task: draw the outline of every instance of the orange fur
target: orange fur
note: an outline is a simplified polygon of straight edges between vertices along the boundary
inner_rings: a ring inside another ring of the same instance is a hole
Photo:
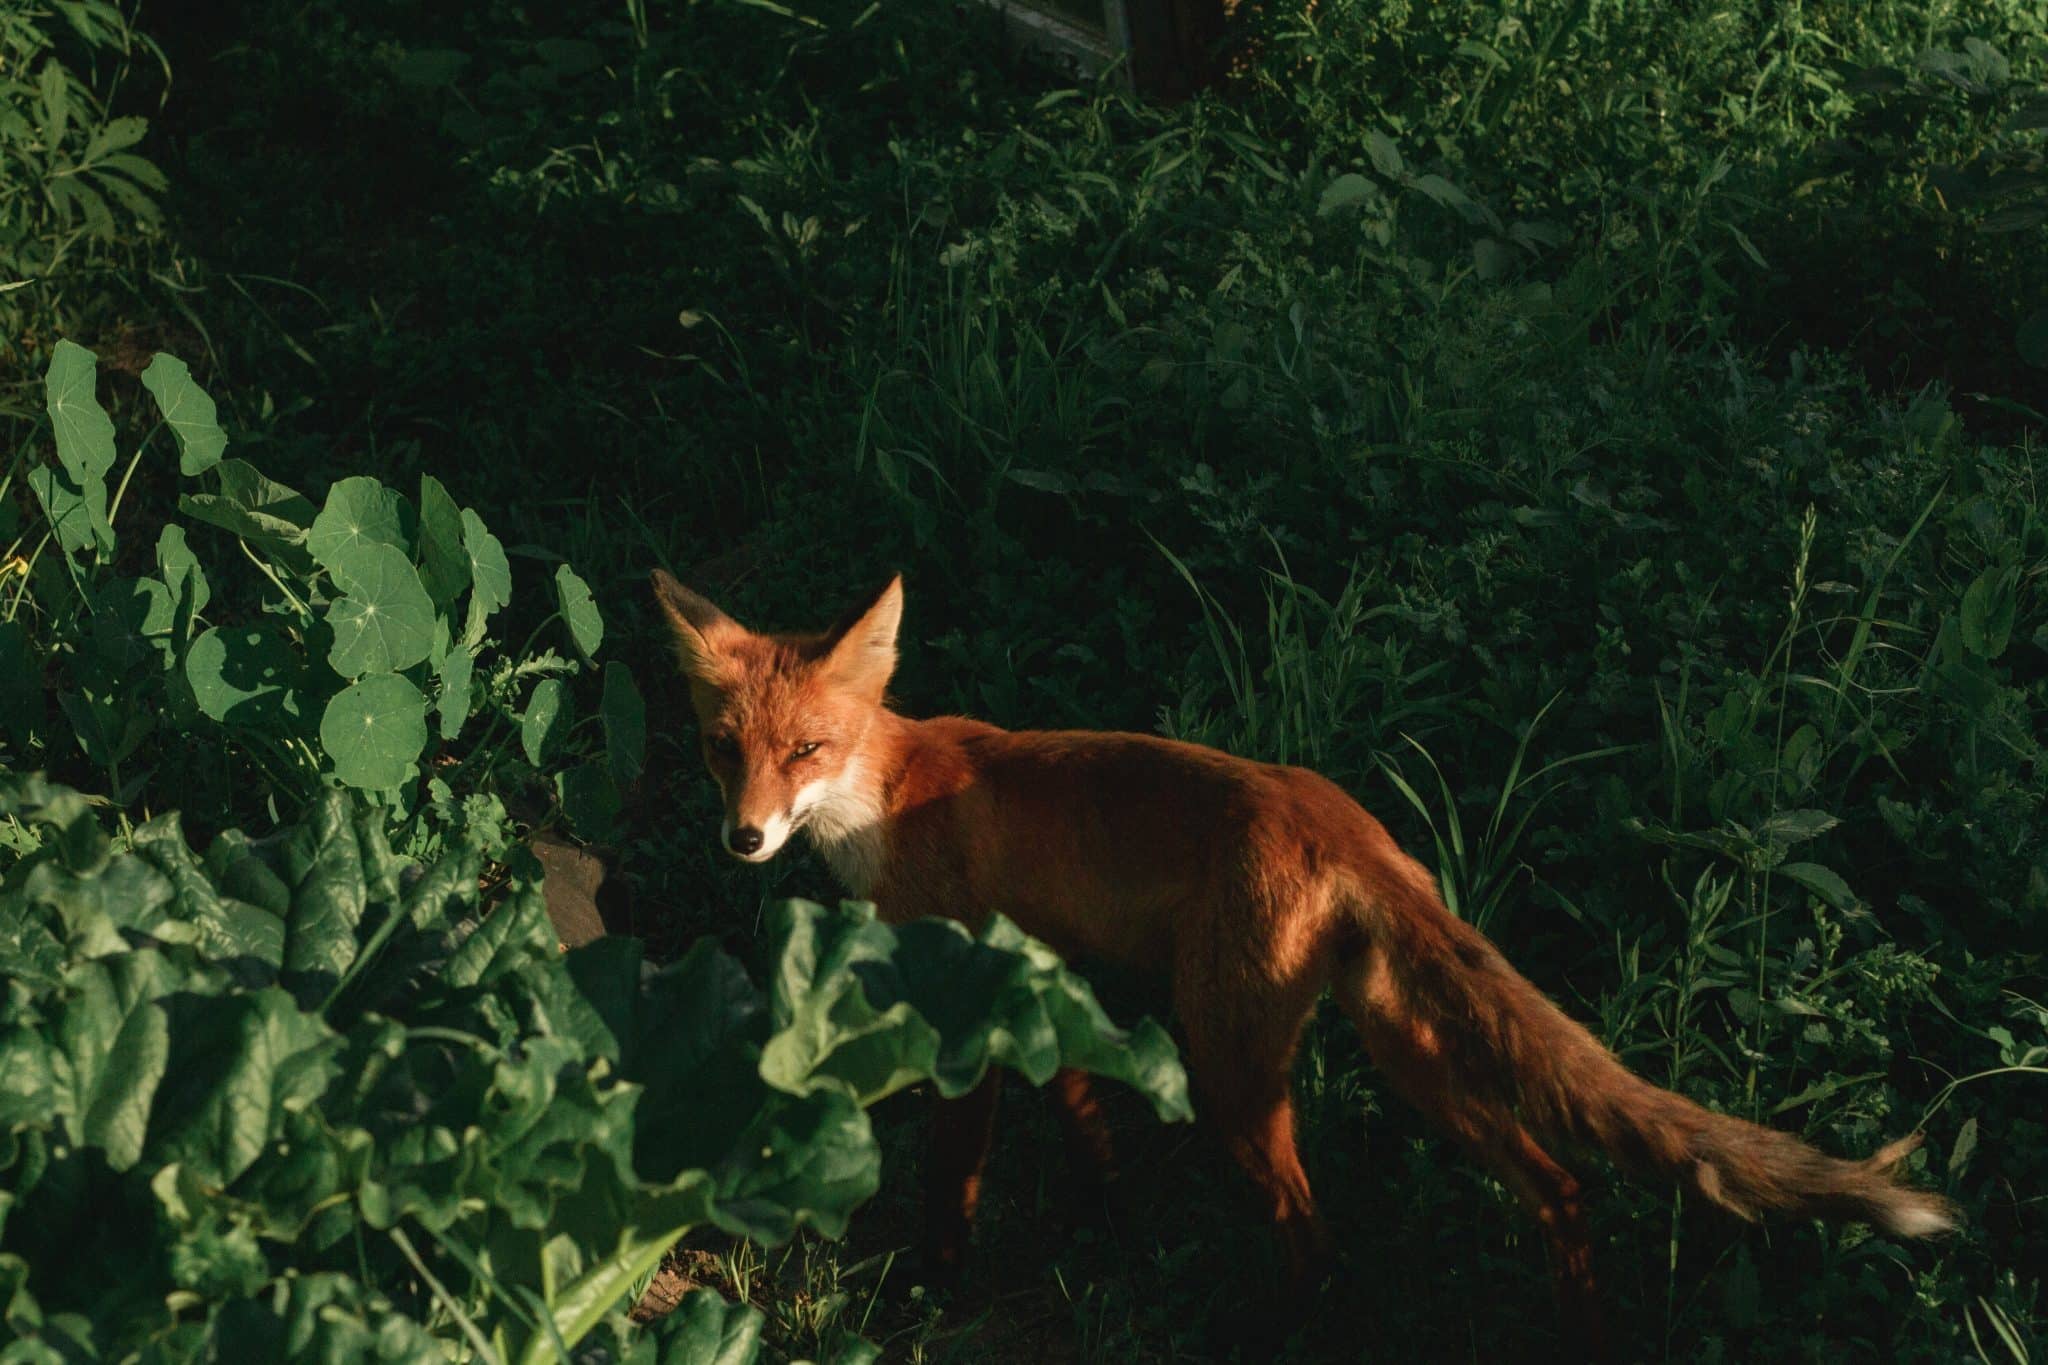
[[[1561,1306],[1589,1346],[1600,1333],[1580,1185],[1544,1148],[1568,1140],[1602,1148],[1629,1172],[1682,1182],[1709,1201],[1748,1219],[1775,1211],[1867,1220],[1897,1235],[1921,1236],[1954,1226],[1946,1201],[1897,1183],[1892,1170],[1916,1140],[1903,1140],[1860,1162],[1830,1158],[1788,1135],[1706,1110],[1635,1075],[1512,967],[1480,932],[1446,911],[1432,877],[1341,789],[1319,775],[1149,735],[1089,732],[1008,732],[968,718],[906,719],[881,704],[902,603],[899,579],[834,631],[812,636],[754,635],[657,571],[654,588],[675,629],[705,736],[734,735],[737,755],[705,752],[726,793],[730,824],[824,791],[800,818],[856,894],[873,900],[889,923],[935,914],[970,920],[997,910],[1064,953],[1161,968],[1170,976],[1199,1107],[1260,1190],[1299,1281],[1315,1276],[1329,1242],[1295,1149],[1289,1075],[1298,1039],[1317,997],[1331,986],[1388,1081],[1501,1179],[1536,1217],[1550,1246]],[[994,1084],[958,1103],[935,1137],[929,1251],[940,1266],[958,1262],[994,1121]],[[1108,1158],[1084,1080],[1064,1079],[1055,1088],[1074,1132]],[[822,736],[822,748],[799,760],[794,750]]]

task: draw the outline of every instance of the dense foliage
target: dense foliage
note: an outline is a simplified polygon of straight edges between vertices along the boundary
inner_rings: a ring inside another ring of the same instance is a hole
[[[604,844],[654,960],[682,962],[707,935],[763,964],[762,899],[829,889],[822,866],[791,856],[762,875],[718,860],[716,808],[639,585],[660,562],[752,624],[816,627],[892,566],[908,572],[902,704],[1019,724],[1150,727],[1326,771],[1382,816],[1524,969],[1655,1080],[1850,1153],[1924,1127],[1915,1178],[1960,1201],[1964,1235],[1907,1248],[1850,1227],[1735,1228],[1655,1191],[1604,1182],[1593,1208],[1617,1334],[1647,1356],[1712,1359],[2023,1359],[2043,1320],[2048,798],[2038,717],[2048,694],[2048,530],[2039,473],[2048,328],[2043,175],[2048,36],[2025,0],[1620,6],[1554,0],[1266,5],[1230,90],[1167,110],[1014,63],[979,10],[840,2],[422,6],[379,1],[194,9],[152,34],[178,78],[157,108],[60,21],[19,6],[100,118],[145,113],[162,233],[118,215],[91,272],[8,294],[21,422],[0,513],[0,658],[3,757],[98,795],[123,842],[179,806],[187,828],[280,838],[361,771],[319,722],[365,677],[400,700],[410,780],[352,798],[423,864],[560,822]],[[1128,1216],[1048,1236],[1059,1157],[1045,1116],[1011,1105],[975,1269],[958,1295],[881,1302],[916,1204],[904,1159],[841,1242],[715,1243],[725,1285],[766,1309],[769,1350],[826,1353],[850,1322],[907,1354],[1215,1354],[1273,1294],[1268,1248],[1244,1238],[1227,1161],[1132,1112]],[[1347,1261],[1282,1356],[1356,1352],[1363,1322],[1388,1357],[1540,1355],[1552,1345],[1541,1243],[1510,1200],[1382,1093],[1335,1014],[1314,1027],[1299,1075],[1305,1155]],[[130,464],[41,420],[44,378],[82,373],[49,319],[100,354],[115,430],[145,433]],[[424,638],[385,658],[340,648],[367,557],[388,564]],[[191,362],[235,451],[209,471],[192,452],[163,350]],[[211,632],[222,663],[295,678],[204,710],[190,655]],[[39,539],[99,478],[114,539]],[[516,584],[472,639],[486,534]],[[0,149],[39,137],[41,85],[15,84]],[[310,549],[329,508],[405,561],[362,547]],[[881,1109],[876,1134],[893,1159],[916,1149],[914,1116]],[[1122,1015],[1164,1005],[1141,984],[1100,978]],[[398,1273],[375,1292],[428,1305],[427,1280]],[[236,519],[287,500],[273,542]]]
[[[672,1244],[698,1224],[773,1244],[807,1224],[835,1236],[878,1184],[880,1155],[863,1107],[918,1080],[960,1095],[997,1061],[1042,1084],[1058,1065],[1081,1065],[1139,1086],[1168,1118],[1187,1116],[1185,1074],[1157,1026],[1121,1036],[1058,959],[997,918],[978,940],[948,920],[890,929],[866,917],[785,901],[766,994],[709,942],[659,970],[624,936],[562,952],[530,867],[486,910],[478,881],[493,849],[470,837],[424,868],[392,855],[380,812],[332,792],[269,840],[224,833],[201,855],[187,844],[176,816],[157,816],[114,846],[79,793],[12,778],[0,792],[0,816],[27,850],[0,885],[0,1059],[9,1081],[0,1105],[0,1307],[15,1338],[5,1360],[411,1360],[468,1352],[499,1361],[565,1361],[594,1329],[612,1336],[611,1359],[695,1360],[707,1312],[721,1339],[759,1334],[752,1309],[694,1306],[643,1340],[621,1315]]]

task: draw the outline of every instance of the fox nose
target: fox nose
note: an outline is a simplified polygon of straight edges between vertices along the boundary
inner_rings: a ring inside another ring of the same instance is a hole
[[[731,831],[726,840],[728,848],[732,853],[745,856],[757,852],[762,846],[764,840],[763,831],[752,827],[741,827]]]

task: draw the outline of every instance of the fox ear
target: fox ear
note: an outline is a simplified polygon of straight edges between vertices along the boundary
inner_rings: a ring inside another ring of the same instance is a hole
[[[901,574],[894,576],[865,606],[850,614],[828,634],[827,669],[850,686],[882,693],[896,665],[896,641],[904,605]]]
[[[719,646],[719,636],[744,632],[744,628],[703,597],[685,587],[659,567],[651,572],[650,582],[657,601],[669,623],[684,674],[692,680],[716,686],[722,682],[725,674],[724,658]]]

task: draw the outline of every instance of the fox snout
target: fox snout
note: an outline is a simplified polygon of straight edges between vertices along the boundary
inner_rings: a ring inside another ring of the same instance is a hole
[[[725,850],[734,857],[749,863],[766,862],[780,850],[794,831],[795,822],[787,811],[749,812],[729,808],[721,829],[721,838]]]

